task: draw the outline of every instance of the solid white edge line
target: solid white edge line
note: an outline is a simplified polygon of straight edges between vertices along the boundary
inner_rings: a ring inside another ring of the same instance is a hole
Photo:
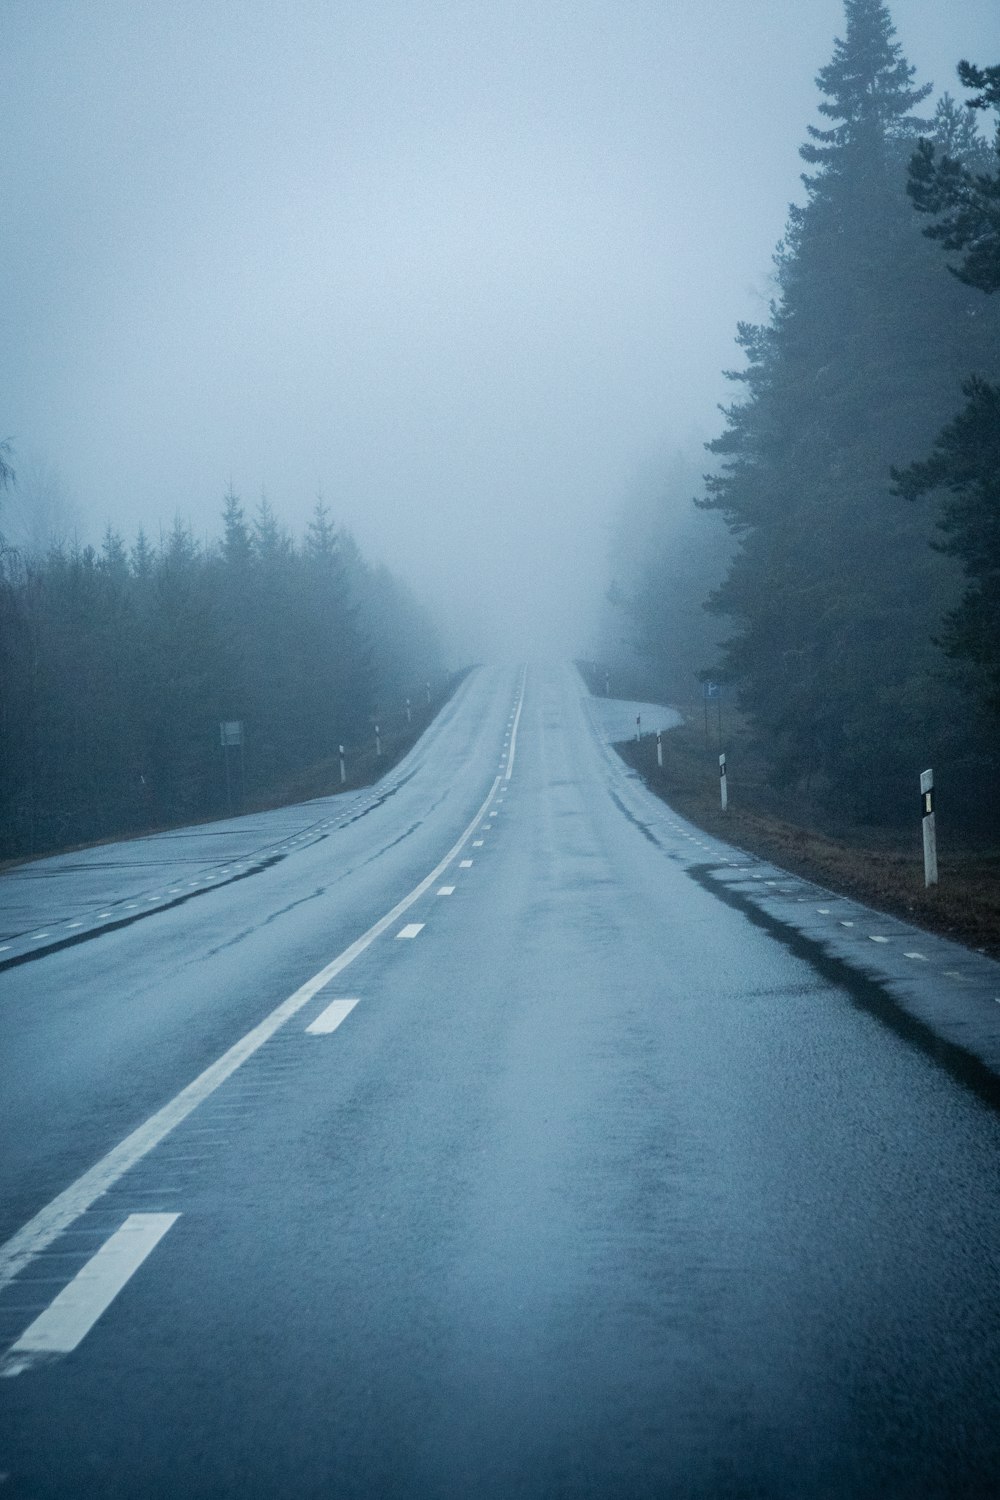
[[[305,1028],[306,1032],[312,1034],[328,1034],[337,1029],[359,1002],[359,998],[355,997],[334,1000]]]
[[[402,900],[327,965],[278,1006],[168,1102],[37,1213],[0,1247],[0,1290],[10,1283],[35,1256],[50,1245],[64,1230],[187,1117],[269,1039],[401,917],[436,882],[472,836],[501,783],[497,775],[484,802],[458,840],[433,870]]]
[[[131,1214],[105,1244],[97,1251],[10,1348],[5,1374],[18,1374],[25,1367],[18,1356],[66,1354],[75,1349],[166,1233],[179,1218],[177,1213]]]
[[[510,744],[507,756],[507,762],[504,780],[509,782],[511,778],[515,757],[517,736],[523,704],[527,672],[527,667],[525,667],[522,676],[519,698],[511,733]]]

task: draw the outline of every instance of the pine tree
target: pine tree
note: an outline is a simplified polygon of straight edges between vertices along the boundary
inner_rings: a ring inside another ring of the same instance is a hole
[[[222,556],[227,567],[237,574],[244,573],[249,569],[253,555],[253,547],[242,504],[230,484],[224,498],[223,521],[223,537],[221,545]]]
[[[748,367],[734,375],[745,396],[726,411],[727,429],[710,447],[720,458],[719,472],[707,480],[705,506],[721,510],[741,545],[729,574],[710,606],[736,623],[724,653],[723,674],[737,682],[778,782],[811,784],[839,807],[850,797],[855,811],[870,817],[889,810],[890,788],[907,786],[913,758],[924,755],[939,712],[940,689],[931,680],[933,624],[956,597],[955,568],[925,545],[930,527],[922,508],[891,505],[890,464],[898,452],[916,452],[932,414],[946,414],[965,359],[956,331],[969,295],[955,284],[944,290],[906,204],[906,161],[926,123],[913,113],[929,90],[915,87],[885,5],[876,0],[846,0],[846,33],[817,79],[830,129],[813,129],[801,155],[814,170],[804,178],[807,203],[793,209],[775,260],[779,292],[768,325],[738,330]]]
[[[959,669],[958,678],[990,713],[1000,716],[1000,387],[975,374],[963,385],[967,406],[938,435],[930,458],[895,473],[899,493],[912,500],[940,491],[949,492],[937,523],[946,538],[935,545],[960,562],[967,584],[964,595],[945,617],[940,644]],[[1000,288],[1000,174],[982,170],[986,150],[970,148],[967,135],[944,141],[945,155],[936,156],[936,142],[922,141],[911,163],[909,191],[918,211],[939,216],[924,233],[950,250],[963,250],[966,256],[958,267],[950,267],[959,280],[989,295]],[[1000,116],[1000,67],[980,69],[963,62],[958,69],[963,83],[982,92],[970,102],[972,108],[994,107]],[[1000,122],[996,134],[996,155],[1000,157]]]
[[[922,140],[910,164],[909,193],[918,211],[935,217],[935,222],[923,231],[928,238],[940,240],[945,249],[965,251],[963,262],[951,268],[960,281],[989,293],[1000,289],[1000,171],[991,172],[979,152],[971,161],[961,142],[953,138],[945,141]],[[1000,112],[1000,66],[981,69],[964,61],[959,64],[959,78],[966,87],[981,90],[968,104],[968,110],[993,108]],[[1000,157],[1000,122],[997,123],[995,157]]]

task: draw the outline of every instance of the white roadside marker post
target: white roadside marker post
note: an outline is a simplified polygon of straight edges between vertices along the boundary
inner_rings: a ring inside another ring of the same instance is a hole
[[[921,773],[920,779],[925,888],[938,884],[938,870],[936,846],[936,834],[933,792],[933,770],[929,769]]]
[[[656,741],[657,743],[657,763],[660,770],[662,770],[663,766],[662,735],[662,731],[657,731]]]
[[[719,756],[720,789],[721,807],[723,812],[727,811],[728,801],[726,766],[726,757],[724,753]]]
[[[408,725],[412,723],[411,703],[409,697],[406,700],[406,720]]]
[[[380,727],[377,723],[374,727],[375,731],[375,738],[376,756],[381,757],[382,750],[380,732]]]
[[[609,697],[610,695],[610,677],[609,673],[605,673],[605,695]]]
[[[640,728],[641,722],[641,715],[636,715],[636,743],[640,742],[641,736]]]
[[[338,745],[339,757],[340,781],[342,785],[346,783],[345,748],[343,744]]]

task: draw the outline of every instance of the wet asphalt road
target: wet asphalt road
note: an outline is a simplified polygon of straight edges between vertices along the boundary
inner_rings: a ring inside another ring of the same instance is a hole
[[[1000,1494],[1000,1133],[996,1108],[925,1041],[897,1032],[871,1004],[872,980],[844,963],[816,962],[719,898],[669,828],[643,820],[646,794],[602,746],[573,672],[532,667],[518,720],[520,672],[476,673],[382,804],[251,876],[1,975],[0,1234],[8,1239],[425,880],[469,829],[469,839],[421,894],[217,1087],[28,1260],[0,1294],[0,1331],[6,1352],[130,1216],[177,1216],[72,1353],[6,1357],[0,1387],[0,1497],[639,1497],[990,1496]],[[334,1031],[306,1030],[337,999],[358,1001]]]

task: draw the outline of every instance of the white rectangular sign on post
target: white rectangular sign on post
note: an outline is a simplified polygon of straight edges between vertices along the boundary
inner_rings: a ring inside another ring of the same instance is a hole
[[[721,808],[724,813],[727,809],[728,803],[727,785],[726,764],[726,757],[724,753],[719,755],[720,786]]]

